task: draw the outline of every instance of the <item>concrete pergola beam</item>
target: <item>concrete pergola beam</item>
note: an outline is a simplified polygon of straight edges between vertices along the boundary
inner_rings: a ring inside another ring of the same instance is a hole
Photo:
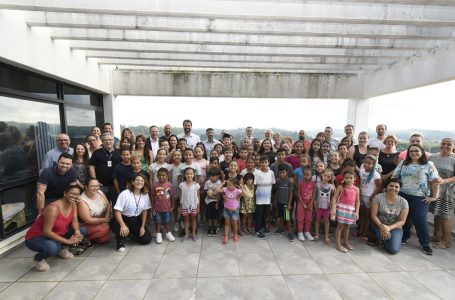
[[[404,39],[415,39],[446,40],[455,37],[455,23],[450,26],[437,26],[421,24],[416,25],[394,24],[388,24],[384,21],[373,24],[368,24],[351,20],[351,24],[337,20],[333,22],[316,22],[312,20],[265,20],[233,19],[221,19],[214,16],[196,17],[192,18],[167,16],[146,16],[74,13],[36,12],[28,13],[27,22],[28,26],[38,26],[72,28],[107,29],[173,32],[202,33],[216,33],[256,35],[295,36],[314,36],[369,38]]]
[[[455,6],[440,6],[430,5],[432,1],[428,1],[421,5],[399,4],[390,9],[390,3],[384,3],[366,4],[361,2],[329,1],[294,2],[258,1],[220,1],[198,0],[159,0],[153,1],[131,0],[127,1],[121,0],[112,0],[108,2],[101,0],[91,0],[65,1],[43,0],[38,2],[33,0],[5,0],[0,3],[0,8],[13,9],[63,12],[101,13],[160,16],[173,16],[177,15],[189,17],[201,16],[220,17],[232,19],[241,19],[298,20],[329,22],[366,23],[372,24],[380,22],[384,24],[447,25],[455,25]]]
[[[369,73],[365,74],[362,89],[362,98],[369,98],[419,87],[455,79],[455,41],[452,41],[430,52],[426,52],[419,56],[401,63],[394,64]]]
[[[177,72],[155,71],[113,70],[113,77],[114,95],[186,96],[203,97],[240,97],[275,98],[355,98],[357,94],[358,77],[354,75],[308,74],[298,74],[276,73],[269,74],[249,72],[245,73],[229,72]]]

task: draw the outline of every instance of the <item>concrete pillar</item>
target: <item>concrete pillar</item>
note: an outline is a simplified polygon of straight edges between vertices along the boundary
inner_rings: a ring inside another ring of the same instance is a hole
[[[115,104],[116,96],[112,94],[104,94],[103,97],[104,118],[104,122],[108,122],[113,124],[113,126],[114,136],[119,137],[120,137],[121,132],[120,131],[120,124],[116,124],[115,111]]]
[[[362,131],[368,131],[370,113],[371,105],[371,99],[350,99],[348,103],[348,124],[351,124],[355,126],[355,132],[358,133]]]

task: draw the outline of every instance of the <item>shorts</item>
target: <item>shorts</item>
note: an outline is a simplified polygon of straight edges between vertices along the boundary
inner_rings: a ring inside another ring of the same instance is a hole
[[[361,204],[365,206],[367,208],[371,208],[371,204],[370,197],[371,196],[361,195]]]
[[[169,212],[156,212],[155,218],[155,222],[156,224],[169,223],[171,218],[171,213]]]
[[[182,208],[181,211],[181,215],[185,217],[186,216],[197,216],[198,212],[197,209],[193,209],[189,210],[185,208]]]
[[[219,208],[216,208],[217,201],[213,201],[206,204],[205,216],[207,220],[217,220],[219,217]]]
[[[238,209],[234,210],[229,210],[228,208],[224,208],[223,213],[225,219],[239,220],[239,211]]]
[[[330,216],[330,208],[322,209],[324,208],[318,208],[316,214],[316,220],[320,220],[322,218],[324,220],[328,220]]]
[[[278,216],[280,218],[284,218],[285,210],[285,209],[287,206],[286,204],[280,203],[277,202],[277,206]]]

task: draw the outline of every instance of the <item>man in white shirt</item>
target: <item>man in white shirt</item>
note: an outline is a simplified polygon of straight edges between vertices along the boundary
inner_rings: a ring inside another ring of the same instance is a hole
[[[207,139],[203,141],[207,155],[209,155],[211,150],[213,150],[216,144],[221,144],[221,142],[215,139],[214,138],[214,129],[212,128],[208,128],[207,127],[206,132]]]
[[[178,138],[184,138],[187,140],[187,144],[190,148],[194,149],[197,143],[200,142],[200,137],[197,135],[191,132],[192,128],[192,124],[191,120],[187,120],[189,119],[183,121],[183,127],[184,133],[178,135]]]
[[[324,128],[324,133],[326,137],[326,141],[328,141],[329,142],[331,146],[331,150],[335,151],[336,149],[337,151],[338,147],[339,141],[333,138],[333,129],[329,126],[328,126]]]
[[[159,148],[159,130],[157,126],[153,125],[151,126],[150,127],[150,138],[149,136],[146,140],[146,147],[153,152],[153,157],[156,157],[157,152]]]
[[[353,141],[353,145],[358,145],[358,141],[356,137],[354,135],[354,126],[352,124],[348,124],[344,127],[344,131],[346,135],[347,136],[351,137],[352,141]]]
[[[254,140],[253,131],[253,127],[249,126],[247,126],[245,131],[245,135],[244,139],[248,139],[249,140],[249,144],[252,144],[253,138]]]
[[[384,139],[385,139],[385,135],[387,128],[388,127],[384,124],[378,124],[376,127],[376,129],[377,137],[373,138],[370,139],[368,143],[369,146],[376,147],[380,149],[380,150],[385,148]]]

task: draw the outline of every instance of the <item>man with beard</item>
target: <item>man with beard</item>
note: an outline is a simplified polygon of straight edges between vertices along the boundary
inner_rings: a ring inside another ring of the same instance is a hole
[[[311,142],[307,140],[305,140],[305,132],[304,130],[300,130],[298,136],[300,141],[302,141],[304,145],[305,153],[309,153],[308,152],[310,148]]]
[[[197,143],[200,142],[200,137],[197,135],[191,132],[192,128],[192,124],[191,120],[185,120],[184,119],[183,124],[184,133],[178,135],[178,138],[182,138],[186,139],[188,147],[194,149]]]
[[[165,140],[169,140],[169,139],[172,134],[172,126],[170,124],[166,124],[164,127],[163,132],[164,130],[164,135],[159,138],[159,140],[160,142]]]

